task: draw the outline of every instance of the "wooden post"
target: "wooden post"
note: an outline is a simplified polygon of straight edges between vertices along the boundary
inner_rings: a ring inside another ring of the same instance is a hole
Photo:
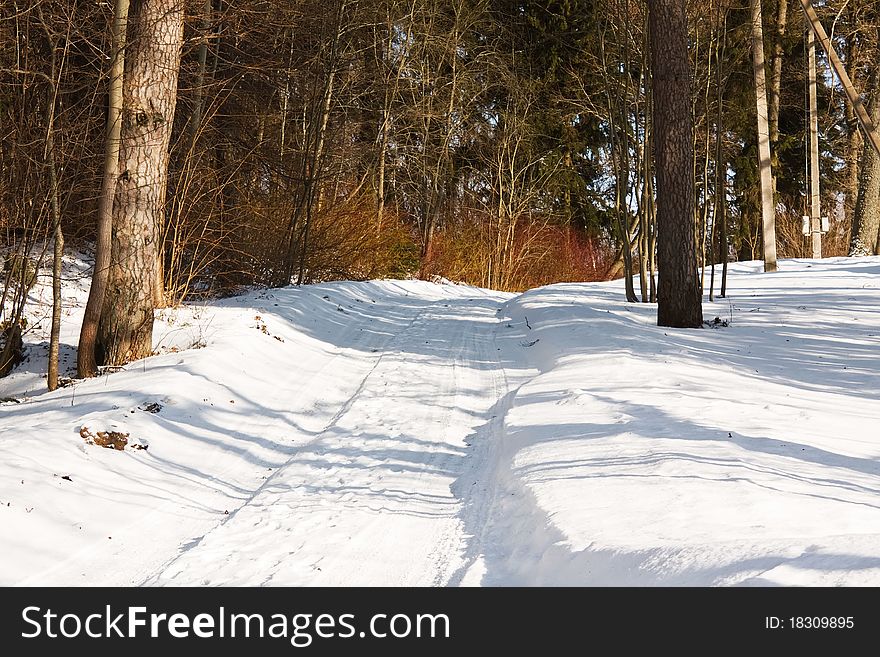
[[[828,56],[830,65],[838,77],[853,108],[865,135],[880,156],[880,137],[874,124],[865,108],[832,44],[819,20],[810,0],[800,0],[810,26],[816,37]]]
[[[822,259],[821,207],[820,202],[818,128],[817,87],[817,72],[815,38],[812,30],[808,30],[809,78],[810,146],[809,160],[810,164],[810,183],[811,203],[810,222],[812,242],[812,258],[817,259]]]

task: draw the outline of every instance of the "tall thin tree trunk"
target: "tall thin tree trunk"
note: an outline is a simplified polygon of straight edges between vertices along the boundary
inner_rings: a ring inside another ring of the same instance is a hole
[[[389,103],[386,99],[386,104],[382,112],[382,124],[380,128],[380,144],[378,158],[377,207],[377,235],[381,235],[382,231],[385,207],[386,187],[386,168],[387,152],[389,133],[388,127],[389,119]]]
[[[772,69],[771,84],[769,92],[769,128],[771,143],[775,148],[779,138],[779,128],[780,98],[784,56],[783,42],[786,34],[787,24],[788,0],[778,0],[778,6],[772,62]]]
[[[58,77],[56,43],[52,37],[49,29],[44,20],[42,9],[38,7],[39,15],[51,47],[50,61],[49,88],[46,112],[47,133],[45,146],[50,186],[50,203],[52,215],[53,249],[53,257],[52,278],[53,298],[47,379],[48,391],[58,389],[59,377],[60,326],[62,309],[61,286],[61,273],[64,242],[62,229],[55,147],[55,113],[57,102],[57,88],[55,81]]]
[[[771,151],[774,166],[778,166],[779,118],[780,111],[781,83],[783,70],[784,56],[783,42],[785,37],[787,25],[788,0],[778,0],[771,69],[771,81],[769,93],[769,128]],[[772,179],[772,187],[774,199],[777,192],[777,176],[774,172]]]
[[[80,334],[77,356],[78,375],[83,378],[93,376],[97,373],[96,348],[99,321],[101,317],[108,282],[111,257],[111,241],[114,199],[119,169],[119,159],[121,139],[123,100],[123,85],[125,62],[125,49],[129,8],[129,0],[116,0],[112,30],[112,44],[113,49],[110,74],[107,126],[102,182],[97,217],[97,232],[95,250],[95,261],[90,290]]]
[[[878,235],[880,231],[880,157],[866,139],[862,155],[858,193],[854,213],[853,227],[849,252],[854,256],[874,255],[880,247]],[[869,85],[871,118],[876,125],[880,124],[880,65],[874,67]]]
[[[211,26],[213,9],[211,0],[203,0],[199,25],[199,29],[201,33],[197,54],[198,65],[194,90],[195,98],[189,124],[189,135],[191,154],[192,155],[201,127],[204,110],[204,101],[205,95],[204,90],[206,78],[209,37],[209,31]]]
[[[723,155],[723,112],[724,108],[723,95],[723,75],[722,71],[724,47],[726,43],[726,9],[722,18],[722,9],[720,1],[718,7],[718,23],[719,33],[715,41],[713,52],[716,64],[715,71],[715,86],[716,98],[714,170],[714,202],[712,227],[710,241],[711,277],[710,281],[709,300],[714,302],[715,276],[715,268],[718,256],[718,250],[716,246],[716,235],[719,229],[719,221],[722,215],[721,207],[726,201],[724,194],[726,175],[726,170]],[[726,245],[724,257],[726,261]]]
[[[53,231],[53,261],[52,276],[53,298],[47,382],[49,391],[56,390],[58,386],[59,372],[60,329],[62,308],[61,285],[61,277],[64,242],[61,221],[54,137],[54,114],[55,100],[53,91],[49,106],[52,117],[47,137],[47,149],[49,172]],[[53,52],[52,59],[56,58]]]
[[[694,221],[693,122],[691,111],[691,92],[686,5],[685,0],[648,0],[654,113],[653,132],[657,185],[658,260],[659,276],[658,303],[658,326],[696,328],[702,325],[702,312],[697,269],[696,234]]]
[[[722,78],[722,69],[726,54],[727,38],[727,22],[729,7],[724,10],[720,57],[716,70],[717,78],[717,116],[719,136],[719,141],[716,152],[716,165],[719,169],[716,188],[716,194],[719,204],[716,208],[716,221],[720,221],[719,251],[721,252],[722,266],[721,286],[719,296],[723,299],[726,295],[729,255],[728,231],[727,216],[727,199],[726,195],[727,183],[727,160],[724,156],[723,146],[724,124],[724,108]]]
[[[712,77],[712,64],[713,60],[712,51],[709,49],[707,78],[704,99],[706,111],[705,122],[705,147],[702,170],[701,193],[702,212],[695,213],[701,215],[699,221],[699,237],[700,241],[699,249],[700,285],[701,297],[704,292],[707,260],[707,241],[710,237],[709,230],[710,205],[709,200],[709,167],[711,156],[712,125],[709,119],[710,96]],[[711,40],[715,40],[713,31]]]
[[[336,70],[335,56],[332,63],[334,67],[329,74],[322,101],[320,123],[317,139],[311,159],[311,165],[307,191],[305,219],[299,261],[297,285],[301,285],[305,282],[308,242],[315,207],[320,211],[321,206],[323,163],[324,146],[333,98]]]
[[[112,259],[98,333],[104,364],[120,365],[152,354],[152,332],[156,290],[160,224],[164,219],[169,155],[168,148],[174,115],[183,31],[183,0],[139,0],[135,9],[123,88],[123,111],[120,153],[120,169],[113,212]]]
[[[755,81],[761,198],[761,205],[764,269],[768,272],[776,271],[777,267],[775,224],[775,203],[774,199],[767,100],[767,91],[765,65],[761,0],[751,0],[753,73]]]
[[[50,391],[57,389],[59,382],[59,368],[60,334],[62,308],[61,285],[62,263],[64,244],[58,195],[58,185],[54,153],[49,155],[50,163],[50,183],[52,187],[53,237],[53,266],[52,271],[53,293],[53,301],[51,325],[47,384]]]
[[[641,299],[642,303],[649,303],[648,275],[648,253],[649,247],[648,208],[647,195],[649,190],[647,183],[646,169],[644,162],[648,158],[647,141],[637,149],[638,159],[636,166],[639,175],[645,175],[643,183],[643,189],[637,215],[638,231],[639,266],[640,288]]]
[[[645,140],[646,157],[644,158],[645,172],[644,171],[647,203],[646,211],[648,219],[647,224],[649,233],[647,241],[648,259],[649,294],[648,301],[652,303],[657,303],[657,284],[655,276],[656,268],[657,222],[655,198],[653,158],[650,156],[653,152],[653,127],[652,123],[653,117],[651,108],[653,101],[651,90],[650,76],[646,76],[646,98],[647,102]]]
[[[390,134],[390,126],[392,103],[397,90],[396,82],[400,76],[400,68],[398,68],[393,89],[387,72],[384,77],[383,94],[383,104],[381,112],[381,123],[379,127],[379,133],[377,197],[377,218],[376,227],[377,235],[381,235],[383,226],[385,208],[386,186],[386,167],[387,153]],[[384,67],[393,66],[394,40],[395,30],[390,15],[386,24],[387,36],[387,43],[383,38],[380,51],[382,58],[380,65]]]
[[[722,197],[722,202],[720,207],[721,211],[720,249],[722,252],[722,271],[720,297],[725,299],[726,295],[729,264],[729,244],[727,214],[727,205],[726,198]],[[726,174],[722,179],[722,194],[726,196]],[[724,167],[728,166],[725,160]]]
[[[854,226],[854,210],[858,194],[860,169],[859,165],[863,147],[863,140],[854,109],[850,103],[846,103],[844,109],[848,136],[846,156],[846,194],[844,204],[845,219],[848,225]],[[859,83],[858,76],[859,44],[855,31],[848,36],[846,43],[846,68],[851,81],[855,84]],[[850,7],[850,16],[854,17],[854,10]]]

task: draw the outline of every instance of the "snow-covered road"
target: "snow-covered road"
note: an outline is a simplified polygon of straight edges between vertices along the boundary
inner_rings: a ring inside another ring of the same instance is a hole
[[[675,331],[655,327],[653,306],[623,303],[620,283],[555,285],[515,296],[468,287],[415,281],[345,282],[253,293],[203,306],[160,312],[155,330],[157,355],[114,374],[41,394],[47,285],[36,288],[28,337],[30,360],[0,385],[0,421],[0,584],[207,585],[879,585],[880,573],[880,258],[782,262],[779,274],[763,275],[758,262],[733,265],[728,298],[704,305],[707,318],[719,317],[718,329]],[[71,359],[87,286],[68,285],[62,352]],[[114,451],[84,444],[81,428],[122,432],[149,449]]]
[[[468,541],[464,512],[478,514],[485,497],[472,495],[476,475],[491,452],[484,445],[491,437],[493,407],[508,391],[496,337],[503,298],[487,295],[418,303],[401,300],[394,323],[377,333],[366,323],[347,344],[336,346],[349,354],[344,363],[328,364],[335,376],[343,375],[351,394],[341,403],[312,410],[326,417],[325,427],[314,436],[294,435],[297,446],[286,463],[277,468],[258,490],[222,523],[164,568],[150,583],[243,585],[252,583],[290,585],[443,585],[461,568]],[[363,321],[357,307],[344,311]]]

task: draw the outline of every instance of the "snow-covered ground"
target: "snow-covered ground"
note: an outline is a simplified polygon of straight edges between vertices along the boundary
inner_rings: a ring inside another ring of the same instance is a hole
[[[782,262],[780,273],[762,274],[759,262],[733,265],[728,298],[704,306],[706,319],[718,317],[731,325],[687,331],[655,328],[655,308],[622,302],[622,283],[555,285],[516,296],[468,287],[415,281],[348,282],[261,292],[158,314],[155,356],[111,374],[43,394],[50,289],[45,280],[33,292],[28,360],[0,388],[0,417],[0,584],[109,585],[880,585],[880,258]],[[71,368],[88,283],[85,263],[71,259],[66,272],[62,355]],[[120,431],[148,449],[119,451],[85,444],[82,431]]]

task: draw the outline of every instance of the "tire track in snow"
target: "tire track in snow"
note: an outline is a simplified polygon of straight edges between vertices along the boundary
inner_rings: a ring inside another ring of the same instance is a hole
[[[360,349],[366,353],[376,353],[372,358],[372,363],[355,390],[341,405],[321,430],[315,432],[311,440],[296,445],[286,463],[295,459],[298,452],[320,439],[323,434],[332,427],[351,405],[363,387],[364,383],[376,368],[385,354],[379,350],[395,339],[399,333],[388,335],[379,340],[370,339],[379,333],[364,333],[362,327],[355,331],[355,326],[345,331],[344,338],[350,334],[357,337],[349,347],[336,349],[334,354],[312,375],[314,379],[319,379],[348,356],[352,350]],[[284,466],[280,465],[236,507],[204,533],[190,540],[181,547],[181,551],[163,563],[151,572],[142,574],[139,585],[152,585],[158,583],[159,576],[184,554],[200,545],[207,536],[233,519],[241,509],[249,504],[264,490],[268,487]],[[401,332],[406,331],[428,309],[427,305],[415,311]],[[311,384],[311,380],[303,380],[291,390],[292,396],[305,389]],[[137,524],[148,519],[143,517]],[[222,471],[215,476],[222,477]]]
[[[522,352],[522,336],[504,331],[501,327],[511,327],[512,318],[499,314],[499,322],[494,332],[491,353],[498,365],[492,372],[492,388],[497,401],[486,414],[486,422],[467,440],[472,444],[468,468],[455,484],[454,490],[463,501],[461,516],[467,541],[459,565],[444,582],[448,586],[503,586],[568,585],[576,579],[571,576],[582,571],[586,560],[582,553],[572,553],[565,544],[565,536],[554,527],[546,511],[540,507],[534,494],[513,471],[513,460],[524,444],[523,438],[515,439],[507,434],[505,422],[521,388],[539,374],[538,370],[527,364]]]
[[[30,585],[62,582],[78,586],[82,581],[79,571],[87,571],[92,580],[107,585],[133,585],[148,583],[184,550],[189,549],[230,517],[216,514],[218,509],[228,508],[231,513],[254,496],[256,490],[265,485],[265,478],[245,477],[235,485],[223,483],[227,474],[240,475],[245,470],[240,459],[227,459],[219,469],[214,462],[205,465],[205,473],[210,472],[210,479],[199,483],[197,474],[191,477],[193,499],[168,498],[143,513],[129,513],[128,522],[114,526],[112,544],[103,536],[82,544],[46,568],[36,570],[19,584]],[[373,296],[389,308],[375,314],[372,303],[362,312],[349,313],[336,335],[338,346],[317,350],[306,343],[302,365],[308,376],[299,376],[285,393],[297,401],[289,409],[289,416],[309,414],[313,403],[323,401],[322,392],[308,389],[342,362],[354,370],[367,366],[373,367],[380,356],[379,350],[395,336],[372,328],[371,321],[381,319],[385,328],[389,319],[399,324],[398,332],[413,322],[429,303],[416,297],[406,301],[406,288],[373,289],[366,284],[357,284],[352,288],[329,291],[340,299]],[[270,420],[250,425],[249,432],[256,437],[272,439],[279,447],[278,457],[296,450],[302,443],[291,445],[291,426]],[[267,308],[255,305],[231,309],[233,316],[227,320],[223,332],[215,335],[214,339],[226,340],[243,326],[248,334],[254,314],[268,314]],[[338,304],[330,301],[331,311],[322,312],[321,288],[307,289],[287,299],[294,306],[312,311],[303,317],[315,319],[315,309],[334,321]],[[236,349],[223,352],[219,361],[234,368],[245,368]],[[171,421],[157,415],[156,422],[172,429],[179,425],[183,431],[189,430],[187,415]],[[160,466],[182,476],[189,476],[189,468],[165,460]],[[185,351],[180,354],[181,361],[204,358],[208,351]],[[318,430],[302,427],[297,438],[307,440],[323,431],[326,424]],[[141,540],[141,536],[158,536],[166,540],[168,546]],[[183,509],[186,523],[175,522]],[[215,385],[218,390],[228,390],[222,380]],[[99,564],[111,563],[118,564],[111,570]],[[338,387],[341,379],[331,376],[332,383]],[[352,351],[358,351],[359,359],[352,359]],[[189,507],[199,503],[198,513]],[[169,522],[178,527],[169,532]],[[276,314],[275,321],[287,318]],[[274,461],[265,465],[278,466]],[[120,380],[114,375],[113,384]]]
[[[274,584],[428,585],[445,582],[460,565],[465,541],[461,500],[452,492],[452,485],[469,468],[465,441],[497,401],[499,363],[492,338],[497,323],[496,310],[501,299],[488,296],[477,300],[452,299],[424,308],[392,338],[354,392],[317,438],[302,446],[234,514],[171,563],[149,583],[233,584],[257,581]]]

